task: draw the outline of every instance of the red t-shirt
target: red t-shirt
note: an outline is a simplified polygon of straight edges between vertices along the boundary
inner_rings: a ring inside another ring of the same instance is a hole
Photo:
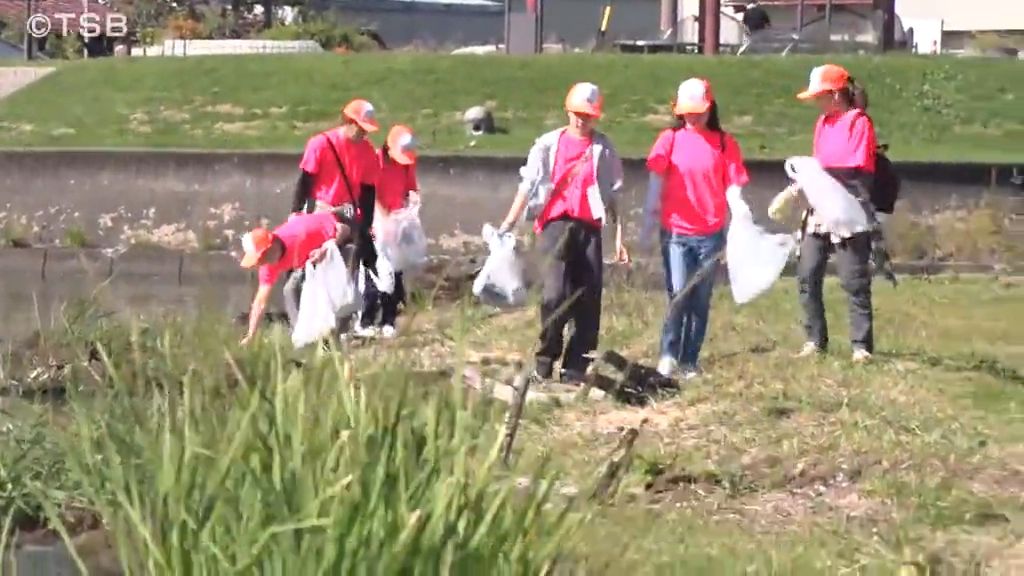
[[[701,236],[713,234],[721,230],[726,223],[728,214],[726,190],[729,186],[744,186],[750,181],[738,144],[731,135],[702,129],[682,128],[677,130],[665,129],[657,138],[647,158],[647,169],[664,177],[661,198],[661,225],[674,234]]]
[[[844,113],[820,116],[815,127],[813,149],[813,155],[826,168],[854,168],[874,173],[875,168],[877,141],[873,124],[870,118],[861,109],[852,109]]]
[[[357,207],[361,191],[360,184],[374,185],[379,169],[379,164],[375,150],[371,142],[366,139],[355,141],[345,137],[336,129],[313,136],[308,142],[299,166],[302,170],[314,175],[312,194],[314,199],[328,204],[334,207],[352,203]],[[343,164],[352,190],[347,189],[345,182],[338,167],[338,163],[330,148],[332,144]]]
[[[273,285],[283,272],[303,267],[312,251],[336,236],[336,228],[337,220],[333,214],[326,212],[307,214],[294,214],[285,222],[272,231],[273,235],[281,239],[285,247],[283,256],[277,263],[261,265],[258,271],[259,285]]]
[[[382,150],[379,156],[380,168],[376,184],[377,201],[388,212],[401,209],[405,204],[410,191],[418,191],[418,185],[415,165],[401,165],[386,157],[386,153]]]
[[[555,185],[547,204],[538,217],[535,226],[535,231],[539,233],[547,223],[562,217],[567,217],[599,227],[601,223],[593,217],[587,196],[587,190],[595,184],[594,171],[594,160],[592,151],[576,168],[577,163],[584,155],[592,143],[592,138],[581,138],[572,136],[565,130],[559,137],[552,176],[552,181]],[[576,170],[575,176],[570,175],[570,170]]]

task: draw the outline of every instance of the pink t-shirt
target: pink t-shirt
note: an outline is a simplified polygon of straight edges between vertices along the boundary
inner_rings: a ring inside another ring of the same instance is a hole
[[[600,227],[600,222],[593,217],[587,196],[587,190],[595,184],[593,151],[577,165],[592,143],[592,138],[581,138],[570,135],[567,131],[563,131],[559,138],[552,175],[552,181],[555,185],[548,203],[537,219],[534,229],[539,233],[547,223],[562,217],[567,217]]]
[[[657,138],[647,159],[647,170],[663,176],[664,180],[661,196],[661,225],[674,234],[701,236],[713,234],[721,230],[726,223],[728,212],[726,189],[731,185],[744,186],[750,181],[740,149],[734,138],[728,134],[692,128],[683,128],[676,130],[666,129]]]
[[[354,202],[357,208],[361,191],[360,184],[375,184],[379,168],[379,163],[375,149],[369,140],[354,141],[344,137],[337,129],[312,136],[307,143],[300,165],[301,170],[314,175],[312,194],[314,199],[335,207]],[[345,180],[339,171],[337,159],[330,149],[332,144],[343,164],[352,190],[346,188]]]
[[[813,155],[826,168],[854,168],[873,173],[875,168],[877,141],[872,121],[862,110],[852,109],[842,114],[822,115],[817,121],[814,134]]]
[[[308,214],[294,214],[285,222],[272,231],[273,235],[281,239],[285,247],[283,256],[278,262],[259,266],[258,277],[260,285],[273,285],[283,272],[303,267],[312,251],[321,246],[328,240],[335,237],[337,220],[333,214],[328,211]]]
[[[379,161],[381,166],[376,184],[377,201],[388,212],[400,209],[404,206],[410,191],[418,191],[418,185],[415,165],[401,165],[385,157],[385,152],[381,151]]]

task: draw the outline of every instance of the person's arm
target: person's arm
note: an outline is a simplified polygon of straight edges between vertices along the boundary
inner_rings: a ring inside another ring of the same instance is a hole
[[[646,166],[649,173],[647,193],[645,198],[642,225],[640,239],[641,246],[647,247],[650,243],[654,232],[660,221],[661,203],[665,176],[670,166],[675,132],[671,130],[666,130],[659,135],[652,147],[646,162]]]
[[[300,174],[294,190],[291,213],[304,212],[308,203],[312,197],[312,191],[315,175],[319,172],[322,153],[326,137],[314,136],[307,143],[299,164]]]
[[[305,212],[309,201],[311,198],[314,175],[303,170],[300,174],[295,186],[291,208],[291,213]]]
[[[548,148],[542,144],[542,140],[538,139],[531,148],[525,164],[520,170],[520,180],[515,197],[502,223],[498,229],[499,233],[505,233],[514,229],[527,206],[530,195],[539,184],[539,180],[542,176],[544,163],[547,162]]]
[[[650,172],[649,177],[647,193],[645,198],[643,214],[643,222],[640,237],[640,242],[642,246],[647,246],[650,242],[660,219],[660,203],[664,181],[662,175],[655,172]]]
[[[521,217],[526,206],[529,193],[521,190],[516,192],[516,195],[498,231],[504,233],[513,229]]]
[[[247,334],[240,343],[246,346],[253,339],[257,332],[270,297],[273,285],[260,284],[255,293],[250,309]]]

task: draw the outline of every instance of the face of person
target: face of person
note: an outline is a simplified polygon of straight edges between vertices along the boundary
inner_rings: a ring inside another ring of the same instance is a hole
[[[368,135],[367,131],[354,122],[351,122],[345,125],[345,134],[349,139],[357,141],[363,140]]]
[[[276,263],[283,257],[284,245],[277,237],[268,249],[264,252],[259,261],[259,265],[272,264]]]
[[[593,130],[597,120],[595,117],[587,115],[570,112],[568,113],[569,121],[569,126],[580,133],[586,135],[590,134]]]
[[[691,113],[683,115],[685,121],[688,126],[702,129],[707,127],[707,122],[710,114],[709,110],[701,113]]]
[[[815,102],[823,113],[828,114],[838,111],[840,108],[838,95],[834,92],[826,92],[815,97]]]

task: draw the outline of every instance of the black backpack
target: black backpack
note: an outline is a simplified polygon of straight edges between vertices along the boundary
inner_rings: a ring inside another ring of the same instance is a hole
[[[892,214],[901,188],[901,181],[894,168],[892,163],[884,153],[888,149],[888,145],[880,145],[876,153],[876,162],[873,185],[871,192],[871,201],[878,213]]]

